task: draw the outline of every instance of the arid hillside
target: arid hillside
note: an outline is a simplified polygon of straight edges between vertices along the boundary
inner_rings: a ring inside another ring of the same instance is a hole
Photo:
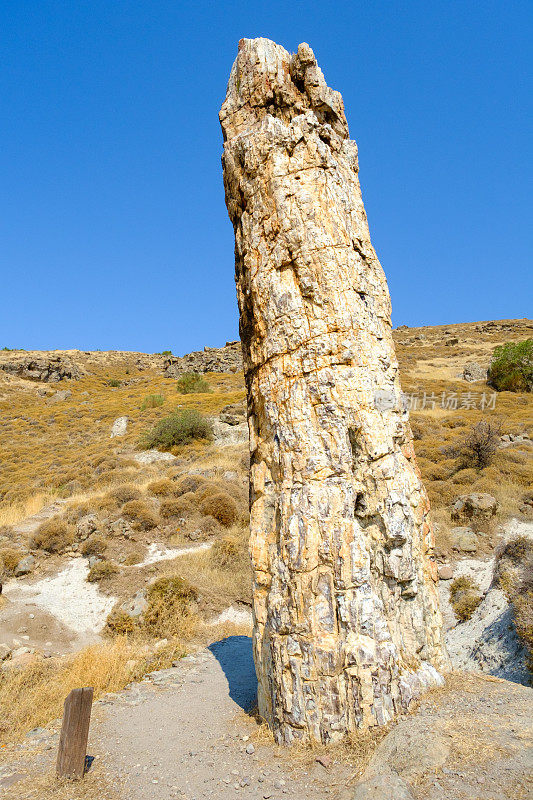
[[[188,650],[216,640],[228,632],[250,632],[250,576],[247,549],[247,433],[244,383],[235,343],[178,360],[166,354],[62,351],[48,352],[0,351],[0,564],[4,589],[0,611],[0,705],[11,710],[0,721],[0,738],[10,741],[58,716],[66,689],[91,682],[99,696],[172,661]],[[495,390],[487,384],[487,369],[496,346],[533,337],[533,323],[523,319],[421,328],[398,328],[394,335],[420,470],[430,494],[436,537],[435,554],[444,591],[443,604],[460,651],[482,605],[489,598],[494,552],[509,524],[526,526],[533,518],[533,393]],[[531,637],[521,575],[515,549],[498,554],[502,587],[515,602],[517,627],[527,643]],[[177,444],[157,449],[176,414],[181,424],[198,426]],[[511,669],[508,654],[487,667],[487,671],[504,675]]]

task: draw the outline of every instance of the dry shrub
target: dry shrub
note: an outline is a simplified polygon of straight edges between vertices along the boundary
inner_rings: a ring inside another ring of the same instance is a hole
[[[200,510],[205,515],[213,516],[216,520],[226,527],[229,527],[235,523],[239,516],[239,510],[236,501],[226,493],[219,492],[215,494],[209,495],[200,502]]]
[[[195,492],[207,483],[206,479],[202,476],[198,475],[186,475],[179,477],[176,481],[176,485],[175,494],[182,495],[191,492]]]
[[[85,556],[91,556],[95,555],[102,556],[108,545],[106,538],[97,534],[93,534],[84,542],[82,544],[79,551]]]
[[[65,517],[68,522],[75,524],[78,520],[92,512],[94,507],[86,500],[81,501],[69,504],[65,512]]]
[[[248,557],[246,538],[239,532],[234,532],[216,540],[209,552],[209,557],[213,566],[226,570],[233,569]]]
[[[0,550],[0,575],[13,575],[16,568],[23,555],[21,551],[14,548],[7,547]]]
[[[141,496],[141,491],[135,486],[127,484],[116,487],[109,492],[107,496],[111,498],[120,505],[132,501],[138,500]]]
[[[456,615],[462,621],[468,620],[483,599],[478,585],[470,578],[463,576],[455,579],[450,586],[450,601]]]
[[[144,554],[140,551],[134,551],[129,554],[125,559],[123,563],[127,566],[132,566],[141,563],[144,559]]]
[[[498,449],[500,441],[501,431],[501,423],[498,421],[493,421],[481,420],[469,430],[466,434],[460,441],[457,447],[457,455],[460,469],[471,468],[477,470],[483,470],[491,464]]]
[[[125,503],[122,508],[122,513],[125,518],[130,520],[138,530],[149,530],[157,526],[160,522],[159,516],[142,500],[132,500]]]
[[[174,517],[182,517],[190,515],[195,509],[195,496],[191,493],[187,493],[176,498],[167,499],[162,502],[160,508],[160,515],[166,519]]]
[[[167,497],[173,495],[175,492],[176,487],[175,483],[167,478],[164,478],[150,483],[147,488],[149,493],[156,496]]]
[[[96,497],[91,504],[90,509],[93,513],[99,511],[105,513],[103,514],[110,513],[116,511],[119,505],[113,496],[107,495]]]
[[[87,582],[98,582],[118,573],[118,568],[113,562],[102,560],[93,565],[89,571],[87,578]]]
[[[106,621],[106,632],[107,632],[115,636],[122,636],[134,633],[136,631],[137,627],[132,617],[122,610],[118,609],[109,614]]]
[[[198,598],[197,590],[185,580],[177,575],[159,577],[148,589],[146,594],[148,605],[143,617],[143,627],[146,632],[158,638],[177,636],[188,636],[192,635],[197,625],[196,605]]]
[[[61,552],[68,548],[74,541],[74,530],[62,519],[58,515],[42,524],[34,535],[32,540],[34,548],[38,548],[52,553]]]

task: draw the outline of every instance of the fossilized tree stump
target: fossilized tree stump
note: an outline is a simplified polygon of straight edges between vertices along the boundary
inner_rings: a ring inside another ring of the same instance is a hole
[[[441,680],[437,670],[445,667],[428,501],[415,460],[408,416],[402,397],[391,331],[390,302],[385,276],[372,247],[359,184],[357,146],[349,137],[341,95],[327,86],[310,47],[302,43],[294,56],[266,38],[241,41],[220,115],[224,138],[223,164],[227,206],[235,231],[236,279],[248,398],[251,462],[250,484],[251,550],[254,578],[254,654],[259,684],[259,708],[281,742],[310,738],[329,742],[356,728],[384,724],[428,686]]]

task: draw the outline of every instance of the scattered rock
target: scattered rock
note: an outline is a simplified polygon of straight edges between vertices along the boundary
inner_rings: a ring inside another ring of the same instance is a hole
[[[49,403],[61,402],[68,399],[72,396],[72,392],[69,390],[61,390],[56,392],[49,398]]]
[[[134,619],[139,619],[148,607],[148,603],[146,599],[144,590],[139,590],[132,598],[125,602],[120,607],[119,609]]]
[[[10,354],[0,358],[0,369],[10,374],[26,380],[49,382],[57,382],[64,379],[79,380],[82,376],[81,369],[65,356],[56,356],[49,354]]]
[[[478,544],[477,534],[471,529],[467,527],[457,527],[452,529],[450,533],[452,540],[452,546],[454,550],[461,551],[469,553],[476,552]]]
[[[477,362],[468,362],[465,366],[463,372],[463,379],[468,382],[473,382],[486,381],[487,377],[487,368],[482,366]]]
[[[197,351],[181,357],[171,356],[164,361],[164,372],[166,377],[178,377],[185,372],[195,372],[199,373],[214,372],[226,372],[235,373],[243,370],[241,341],[227,342],[223,348],[213,348],[205,347],[203,351]]]
[[[111,438],[124,436],[126,433],[129,419],[126,415],[116,418],[112,426],[110,437]]]
[[[17,565],[14,571],[15,577],[20,577],[29,573],[34,569],[36,564],[36,560],[34,556],[30,554],[28,554],[21,559]]]
[[[383,768],[382,772],[364,780],[356,786],[353,800],[414,800],[414,797],[410,791],[408,786],[398,775],[394,770]]]
[[[488,520],[495,515],[498,507],[498,502],[494,497],[486,493],[474,493],[457,497],[453,502],[451,513],[452,520],[456,521],[483,520]]]
[[[76,533],[77,537],[80,541],[84,541],[98,530],[98,517],[94,514],[89,514],[79,519],[76,525]]]
[[[160,462],[174,462],[178,460],[175,456],[167,452],[163,452],[154,449],[132,454],[132,458],[140,464],[150,464]]]
[[[449,564],[443,564],[438,567],[438,575],[440,580],[447,581],[453,579],[454,573],[453,567]]]
[[[214,419],[212,424],[214,443],[220,447],[232,446],[245,443],[248,443],[249,435],[248,425],[246,421],[235,424],[228,424],[218,419]]]
[[[5,660],[11,655],[12,649],[7,645],[3,643],[1,644],[0,645],[0,661],[4,661]]]

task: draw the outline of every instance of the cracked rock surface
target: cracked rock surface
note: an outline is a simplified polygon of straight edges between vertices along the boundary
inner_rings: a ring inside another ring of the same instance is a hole
[[[220,115],[224,137],[223,166],[227,208],[235,230],[236,279],[248,401],[251,459],[251,548],[254,576],[254,654],[259,684],[259,708],[281,743],[296,739],[335,740],[353,729],[385,724],[426,687],[439,682],[445,663],[428,501],[416,464],[407,412],[403,403],[391,331],[389,294],[384,274],[372,246],[359,183],[357,145],[350,139],[341,95],[327,86],[310,46],[302,43],[294,56],[268,39],[242,39]]]

